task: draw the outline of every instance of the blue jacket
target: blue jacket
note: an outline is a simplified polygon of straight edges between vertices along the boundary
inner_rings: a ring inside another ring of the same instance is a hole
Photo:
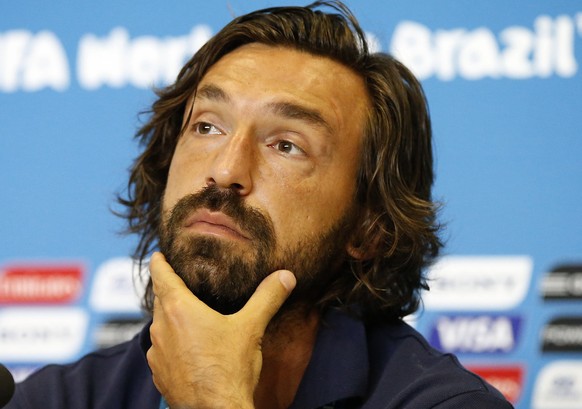
[[[469,408],[474,409],[513,408],[500,393],[477,376],[463,368],[453,355],[441,353],[431,348],[419,333],[403,322],[366,326],[361,322],[337,311],[329,311],[320,328],[313,353],[291,409],[343,408],[390,409],[394,408],[435,409],[452,409]],[[17,386],[15,395],[6,408],[18,408],[61,409],[72,408],[97,409],[159,409],[161,396],[153,384],[145,353],[150,346],[148,325],[130,341],[108,349],[90,353],[74,363],[66,365],[50,365],[33,374]]]

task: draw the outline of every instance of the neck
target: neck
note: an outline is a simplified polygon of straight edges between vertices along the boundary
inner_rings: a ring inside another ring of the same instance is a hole
[[[318,313],[299,310],[288,312],[272,322],[267,330],[263,339],[263,364],[260,378],[255,394],[255,408],[260,409],[267,408],[271,409],[288,408],[294,399],[307,366],[310,360],[316,337],[320,318]]]

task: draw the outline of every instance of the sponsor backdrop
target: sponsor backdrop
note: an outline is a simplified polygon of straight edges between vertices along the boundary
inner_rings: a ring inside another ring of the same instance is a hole
[[[582,200],[582,4],[572,1],[474,2],[464,1],[349,1],[376,49],[393,53],[411,67],[425,85],[433,116],[437,165],[436,197],[443,202],[442,220],[446,223],[446,255],[430,272],[432,290],[425,298],[423,309],[412,321],[436,348],[456,353],[466,366],[490,380],[520,408],[582,408],[582,218],[579,213]],[[133,335],[142,324],[129,254],[136,240],[119,234],[123,224],[113,214],[115,193],[124,190],[128,167],[138,148],[131,139],[154,95],[151,88],[171,82],[184,60],[232,17],[259,7],[288,3],[281,1],[144,1],[140,2],[26,1],[4,0],[0,6],[0,208],[0,359],[20,380],[41,364],[67,361],[98,347],[116,343]]]

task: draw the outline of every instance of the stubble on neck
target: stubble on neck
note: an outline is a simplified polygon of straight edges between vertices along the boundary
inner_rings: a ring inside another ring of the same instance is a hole
[[[275,317],[268,326],[262,341],[263,366],[255,394],[255,405],[257,409],[267,408],[272,409],[287,408],[292,404],[306,369],[311,358],[320,322],[320,312],[306,306],[297,306],[292,309],[284,311]]]

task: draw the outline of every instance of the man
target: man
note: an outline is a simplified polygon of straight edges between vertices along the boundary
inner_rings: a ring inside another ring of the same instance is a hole
[[[179,408],[511,408],[501,395],[479,378],[462,368],[454,357],[433,351],[419,334],[400,320],[417,309],[420,289],[427,288],[421,271],[437,256],[441,246],[431,193],[433,179],[430,122],[421,86],[405,67],[387,55],[370,54],[356,20],[340,2],[319,2],[305,8],[273,8],[237,18],[207,43],[184,67],[175,84],[160,92],[149,122],[138,132],[145,149],[132,168],[128,197],[123,199],[130,230],[142,237],[135,255],[142,261],[157,247],[150,261],[151,279],[143,302],[153,314],[153,323],[129,343],[88,355],[72,365],[46,367],[19,386],[10,407]],[[317,11],[320,6],[330,6],[335,13]]]

